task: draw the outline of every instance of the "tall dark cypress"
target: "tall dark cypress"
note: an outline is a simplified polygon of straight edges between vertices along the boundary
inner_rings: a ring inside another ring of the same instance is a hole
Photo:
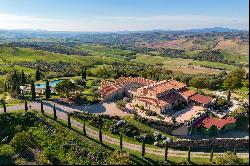
[[[84,72],[82,68],[81,71],[82,80],[84,80]]]
[[[188,154],[188,156],[187,161],[190,162],[191,151],[191,147],[189,147]]]
[[[7,83],[5,81],[4,87],[4,91],[7,92],[8,90]]]
[[[35,85],[33,79],[31,82],[31,97],[33,101],[36,99]]]
[[[26,113],[28,111],[28,107],[26,99],[25,101],[25,109]]]
[[[7,111],[6,109],[6,105],[5,101],[2,101],[3,105],[4,113],[8,112]]]
[[[167,159],[168,157],[168,143],[166,141],[165,148],[165,161],[169,160]]]
[[[42,114],[44,114],[43,101],[41,99],[41,110]]]
[[[86,81],[87,73],[86,72],[86,68],[85,65],[81,71],[82,75],[82,80]]]
[[[37,68],[35,78],[36,76],[36,81],[42,80],[41,79],[41,73],[39,68]]]
[[[67,113],[68,117],[68,127],[71,128],[71,122],[70,117],[70,113]]]
[[[83,133],[85,137],[86,135],[86,128],[85,121],[84,119],[83,128]]]
[[[123,142],[122,138],[123,138],[122,134],[120,134],[120,149],[122,152],[123,148]]]
[[[142,142],[142,156],[145,156],[145,139],[143,139]]]
[[[51,93],[50,89],[49,82],[50,81],[46,80],[46,84],[45,95],[47,101],[50,97],[50,93]]]
[[[23,70],[22,69],[21,75],[21,79],[20,83],[23,85],[26,84],[26,78]]]
[[[212,162],[213,158],[213,147],[210,154],[210,162]]]
[[[99,127],[99,140],[102,145],[102,135],[101,124]]]
[[[55,103],[53,107],[54,116],[54,120],[57,120],[56,110]]]
[[[235,156],[236,154],[236,145],[234,148],[233,154],[234,153]]]

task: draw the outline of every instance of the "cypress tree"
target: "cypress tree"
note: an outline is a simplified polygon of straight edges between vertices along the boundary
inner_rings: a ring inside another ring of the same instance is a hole
[[[121,152],[123,148],[122,136],[123,137],[121,133],[120,136],[120,148]]]
[[[36,99],[35,85],[33,79],[31,82],[31,97],[33,101]]]
[[[27,113],[28,110],[27,101],[25,99],[25,110]]]
[[[7,112],[6,108],[6,104],[4,100],[3,102],[2,100],[4,111],[5,114]]]
[[[41,79],[41,74],[39,68],[37,68],[35,78],[36,76],[36,81],[42,80]]]
[[[169,160],[167,159],[168,157],[168,143],[166,141],[165,148],[165,161]]]
[[[50,97],[50,93],[51,93],[50,89],[49,82],[50,81],[46,80],[46,84],[45,95],[47,101]]]
[[[42,114],[44,114],[43,103],[42,99],[41,101],[41,110]]]
[[[233,154],[234,153],[235,156],[236,154],[236,145],[234,148]]]
[[[7,84],[5,81],[4,87],[4,91],[7,92],[8,89]]]
[[[86,69],[85,65],[81,71],[82,79],[82,80],[86,81],[87,73],[86,74]]]
[[[12,77],[12,85],[11,83],[12,86],[11,91],[11,95],[12,97],[16,97],[16,95],[21,93],[21,91],[19,81],[18,74],[17,76],[16,70],[15,70],[11,77]]]
[[[101,124],[99,127],[99,140],[102,145],[102,137]]]
[[[142,156],[146,155],[145,154],[145,139],[143,139],[142,142]]]
[[[84,68],[84,79],[86,82],[87,78],[87,72],[86,74],[87,71],[85,66]]]
[[[188,154],[188,156],[187,161],[190,162],[191,151],[191,147],[189,147]]]
[[[26,84],[26,78],[23,70],[22,69],[21,76],[21,81],[20,81],[22,85]]]
[[[71,128],[71,122],[70,117],[70,113],[67,113],[68,117],[68,127]]]
[[[84,136],[86,136],[86,132],[85,119],[83,125],[83,130]]]
[[[57,120],[56,110],[55,103],[53,108],[54,116],[54,120]]]
[[[210,162],[212,162],[213,158],[213,147],[210,154]]]

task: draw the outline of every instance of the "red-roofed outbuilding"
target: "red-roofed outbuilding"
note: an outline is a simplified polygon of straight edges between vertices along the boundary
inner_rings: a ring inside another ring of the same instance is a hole
[[[228,124],[232,124],[236,122],[236,119],[232,117],[227,117],[220,119],[214,117],[208,116],[210,117],[205,118],[202,122],[196,125],[196,127],[198,127],[202,126],[207,129],[208,129],[212,126],[214,125],[215,126],[219,129],[223,128],[224,126]]]
[[[204,105],[202,106],[207,106],[208,105],[212,102],[213,98],[199,94],[195,94],[188,99],[191,100],[195,102]]]

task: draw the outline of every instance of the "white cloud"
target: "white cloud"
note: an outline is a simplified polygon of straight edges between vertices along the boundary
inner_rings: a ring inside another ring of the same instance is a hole
[[[249,24],[248,18],[236,18],[215,16],[191,15],[182,15],[174,16],[170,15],[148,16],[138,16],[134,17],[130,16],[108,16],[92,17],[77,19],[70,20],[64,19],[52,19],[28,16],[15,15],[0,13],[0,29],[43,29],[48,30],[71,31],[108,31],[131,30],[139,30],[162,29],[174,29],[178,30],[182,29],[201,28],[218,26],[234,28],[245,29],[249,29]]]

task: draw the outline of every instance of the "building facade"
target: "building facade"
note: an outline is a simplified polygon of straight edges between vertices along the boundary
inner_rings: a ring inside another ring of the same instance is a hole
[[[166,113],[171,110],[175,107],[182,103],[202,104],[203,106],[207,106],[212,100],[212,98],[202,95],[196,93],[195,91],[187,89],[186,84],[177,81],[172,79],[170,80],[165,80],[157,82],[155,81],[139,77],[131,78],[133,77],[121,77],[114,82],[110,82],[105,80],[101,82],[101,97],[100,95],[102,101],[110,101],[124,97],[128,97],[132,99],[132,105],[137,106],[142,106],[147,109],[157,112],[159,114]]]

